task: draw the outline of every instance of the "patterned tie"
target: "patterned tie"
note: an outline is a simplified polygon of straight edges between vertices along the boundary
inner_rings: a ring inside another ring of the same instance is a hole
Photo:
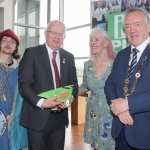
[[[134,70],[134,68],[137,62],[137,53],[139,52],[135,47],[132,51],[132,60],[128,70],[128,78],[130,78]]]
[[[59,88],[60,86],[60,78],[58,68],[56,62],[56,58],[57,52],[55,51],[51,52],[53,53],[52,63],[54,68],[55,76],[56,88]],[[61,109],[61,108],[57,106],[57,109],[60,113]]]

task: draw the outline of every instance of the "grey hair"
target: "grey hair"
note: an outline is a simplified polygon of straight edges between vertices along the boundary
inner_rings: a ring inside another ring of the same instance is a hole
[[[144,9],[136,7],[130,7],[132,8],[128,8],[126,11],[125,16],[126,19],[126,16],[130,13],[137,11],[139,11],[143,13],[145,17],[147,23],[150,23],[150,17],[147,11]]]
[[[102,28],[95,28],[91,30],[90,35],[90,36],[94,34],[98,34],[103,38],[101,39],[107,40],[109,37],[107,31]]]
[[[66,27],[64,23],[62,21],[58,20],[52,20],[54,21],[50,21],[47,26],[47,29],[45,30],[48,30],[52,24],[62,24],[64,27],[64,34],[66,31]]]

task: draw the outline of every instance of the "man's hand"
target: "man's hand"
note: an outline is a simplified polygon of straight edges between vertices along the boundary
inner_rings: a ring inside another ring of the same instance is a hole
[[[51,97],[53,98],[49,98],[45,99],[41,105],[42,108],[53,108],[57,106],[58,105],[62,104],[63,103],[59,101],[55,101],[57,100],[57,97]]]
[[[124,124],[127,125],[133,125],[133,121],[134,122],[132,117],[131,116],[129,112],[129,110],[126,111],[118,115],[119,120]]]
[[[67,101],[63,103],[62,103],[58,106],[62,109],[64,109],[70,107],[73,101],[72,97],[69,101],[68,99],[69,103],[70,104],[66,104]]]
[[[124,98],[117,98],[119,99],[111,100],[111,102],[112,102],[110,106],[112,111],[114,115],[118,116],[119,114],[124,112],[128,110],[128,103],[126,99]]]

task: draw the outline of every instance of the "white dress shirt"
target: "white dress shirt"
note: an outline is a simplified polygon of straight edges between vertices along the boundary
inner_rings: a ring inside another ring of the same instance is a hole
[[[136,48],[139,52],[137,54],[137,64],[142,54],[146,47],[150,42],[150,37],[148,37],[142,44],[137,47],[133,47],[135,46],[131,45],[131,51],[132,53],[132,49]],[[132,59],[132,55],[131,54],[131,59],[129,63],[130,66],[130,64]]]
[[[55,75],[54,68],[52,63],[53,53],[52,55],[53,50],[45,43],[48,53],[50,62],[50,66],[51,66],[52,73],[54,84],[55,90],[56,88],[56,84]],[[59,75],[60,77],[60,59],[59,50],[55,51],[57,52],[56,58],[57,68],[58,66]],[[43,102],[45,99],[43,98],[41,98],[38,102],[36,106],[41,107],[39,108],[43,108],[41,106]],[[52,109],[54,110],[58,109],[56,108]]]

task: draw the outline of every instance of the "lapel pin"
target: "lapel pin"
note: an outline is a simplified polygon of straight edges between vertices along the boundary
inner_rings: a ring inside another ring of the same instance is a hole
[[[67,59],[63,58],[63,64],[65,64],[65,60]]]

